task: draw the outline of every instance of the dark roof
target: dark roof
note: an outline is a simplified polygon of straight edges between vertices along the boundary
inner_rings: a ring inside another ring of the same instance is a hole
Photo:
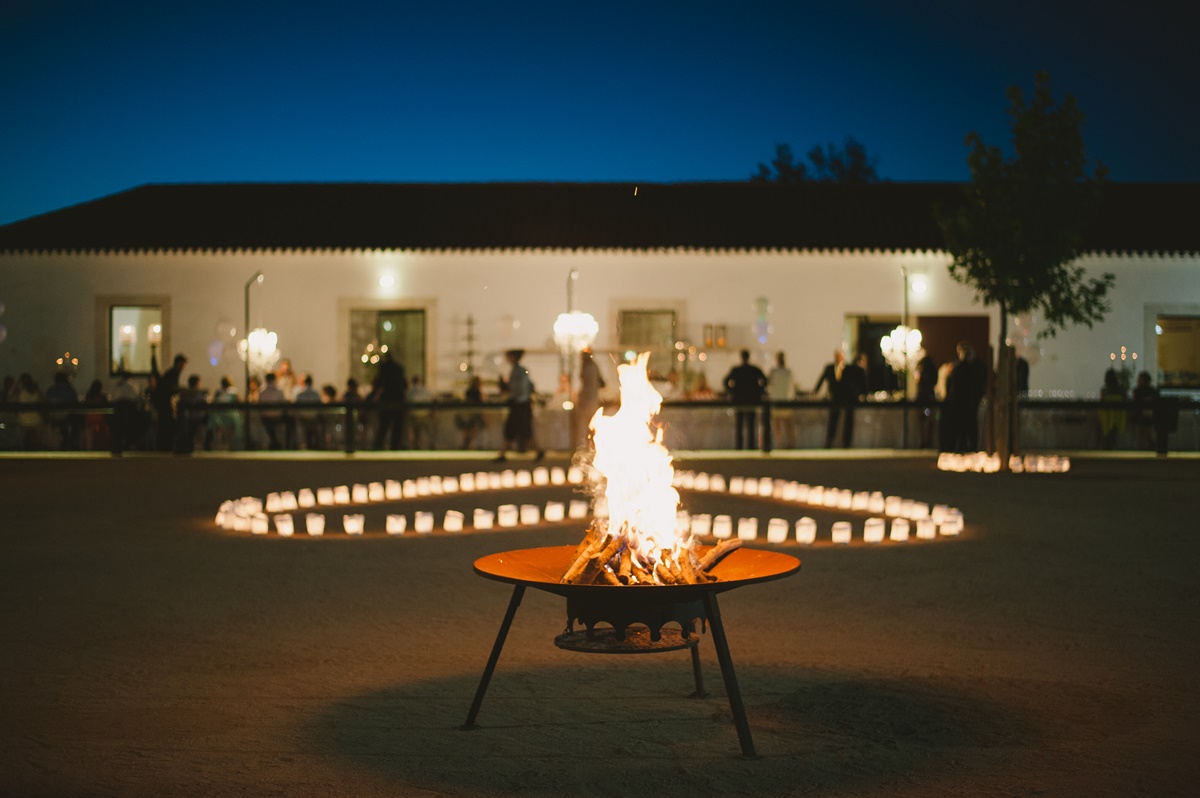
[[[817,183],[788,186],[755,182],[707,182],[667,184],[602,183],[346,184],[177,184],[144,186],[0,227],[0,251],[206,250],[219,249],[478,249],[501,248],[636,248],[937,250],[943,239],[930,211],[935,202],[955,203],[963,196],[960,184],[885,182],[858,186]],[[1088,250],[1132,252],[1200,252],[1200,184],[1110,184],[1101,218],[1086,241]]]

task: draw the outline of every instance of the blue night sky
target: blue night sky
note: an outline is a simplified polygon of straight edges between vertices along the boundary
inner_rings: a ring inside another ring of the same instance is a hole
[[[0,77],[4,91],[0,129],[0,224],[152,182],[298,181],[665,181],[744,179],[784,141],[800,155],[812,146],[856,137],[877,160],[881,177],[896,180],[966,180],[964,134],[977,129],[990,144],[1007,139],[1005,86],[1031,87],[1034,71],[1049,69],[1057,92],[1074,94],[1085,113],[1089,154],[1109,165],[1114,181],[1200,180],[1200,71],[1193,60],[1198,13],[1177,2],[1127,4],[1006,2],[971,9],[961,2],[734,3],[505,2],[160,2],[5,0],[0,5]]]

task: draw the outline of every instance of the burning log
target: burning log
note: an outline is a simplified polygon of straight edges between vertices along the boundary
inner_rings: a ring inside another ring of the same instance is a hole
[[[699,566],[699,570],[704,571],[708,571],[718,563],[726,556],[742,546],[742,540],[737,538],[732,538],[721,541],[706,554],[700,561]]]

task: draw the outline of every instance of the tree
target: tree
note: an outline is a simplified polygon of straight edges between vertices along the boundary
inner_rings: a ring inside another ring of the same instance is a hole
[[[971,181],[965,190],[965,202],[952,208],[940,206],[934,210],[952,260],[948,268],[953,278],[977,290],[977,301],[998,308],[1000,320],[997,374],[993,421],[996,447],[1005,468],[1012,450],[1016,400],[1014,352],[1007,342],[1008,316],[1037,311],[1044,324],[1039,336],[1051,336],[1068,325],[1100,322],[1109,309],[1108,293],[1116,281],[1112,273],[1090,278],[1076,260],[1081,252],[1083,233],[1097,211],[1106,172],[1101,163],[1089,168],[1082,133],[1083,115],[1070,94],[1056,105],[1048,73],[1036,74],[1034,92],[1028,103],[1019,86],[1007,89],[1013,153],[1008,159],[998,147],[985,145],[979,133],[969,133],[966,140]]]
[[[848,136],[840,149],[832,142],[823,147],[815,146],[807,153],[808,165],[803,162],[796,162],[790,146],[786,144],[777,144],[775,157],[769,164],[759,163],[757,172],[750,179],[757,181],[793,184],[808,181],[851,183],[864,183],[877,182],[879,178],[876,169],[877,160],[869,157],[863,144]]]

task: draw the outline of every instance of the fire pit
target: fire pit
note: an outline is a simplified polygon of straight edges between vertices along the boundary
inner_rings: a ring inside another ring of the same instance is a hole
[[[783,578],[799,571],[801,561],[789,555],[762,550],[741,548],[731,552],[710,569],[715,581],[690,584],[626,586],[563,583],[561,577],[576,556],[577,546],[558,546],[500,552],[475,560],[474,571],[484,577],[514,585],[512,596],[463,728],[473,729],[488,686],[526,587],[531,587],[567,598],[567,629],[553,641],[559,648],[588,653],[617,654],[655,653],[690,648],[697,697],[704,696],[696,626],[710,626],[743,756],[752,759],[756,755],[717,602],[717,594],[750,584]],[[576,630],[576,621],[584,627]]]

